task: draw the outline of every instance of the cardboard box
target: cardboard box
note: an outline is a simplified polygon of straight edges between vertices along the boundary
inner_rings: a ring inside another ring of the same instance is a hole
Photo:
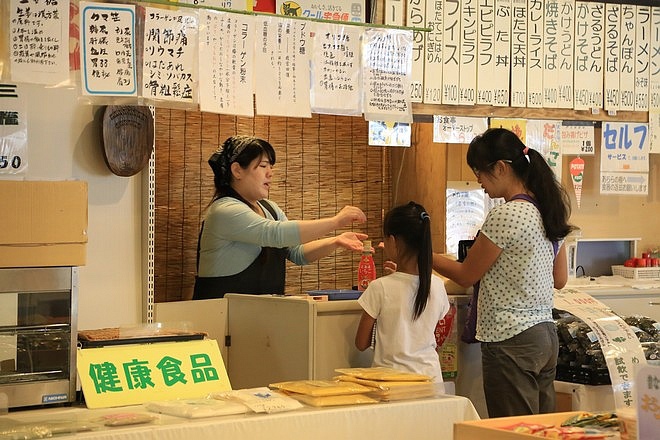
[[[2,205],[0,212],[0,267],[80,266],[85,264],[87,236],[88,206],[88,191],[87,182],[77,181],[0,181],[0,198]]]
[[[575,415],[580,414],[580,411],[553,413],[530,416],[525,416],[494,418],[475,421],[462,422],[454,424],[454,440],[522,440],[526,439],[533,440],[539,440],[538,436],[517,433],[501,429],[503,427],[514,425],[518,423],[533,423],[553,425],[559,426],[566,420]]]

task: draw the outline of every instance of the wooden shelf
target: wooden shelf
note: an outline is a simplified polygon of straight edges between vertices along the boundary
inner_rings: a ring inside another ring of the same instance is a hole
[[[501,107],[477,105],[471,106],[449,105],[413,103],[412,108],[415,122],[432,122],[433,115],[469,116],[474,117],[491,117],[537,119],[546,119],[578,121],[591,121],[638,122],[647,123],[649,119],[648,112],[617,111],[615,115],[609,115],[602,109],[595,114],[588,110],[581,111],[568,109],[528,108]]]

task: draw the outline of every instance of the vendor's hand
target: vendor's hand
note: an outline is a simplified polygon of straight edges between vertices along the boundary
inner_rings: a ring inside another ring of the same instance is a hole
[[[359,252],[363,252],[363,245],[362,241],[368,238],[367,234],[351,232],[345,232],[335,237],[335,242],[336,246],[346,249]]]
[[[335,219],[337,222],[339,228],[348,226],[355,222],[356,223],[362,223],[366,222],[366,216],[363,211],[359,208],[352,206],[345,206],[335,215]]]

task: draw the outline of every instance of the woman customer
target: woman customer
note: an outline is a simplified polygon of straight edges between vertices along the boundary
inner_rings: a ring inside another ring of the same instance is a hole
[[[373,366],[388,367],[429,376],[437,383],[443,382],[434,332],[439,320],[443,318],[450,308],[443,280],[432,274],[432,247],[429,215],[421,205],[411,202],[392,209],[385,216],[383,229],[384,239],[382,246],[388,259],[397,265],[397,271],[371,282],[358,300],[364,310],[358,328],[355,339],[355,346],[362,351],[368,348],[372,341],[372,330],[376,321],[375,348]]]
[[[553,288],[562,288],[567,280],[566,252],[562,241],[573,228],[568,222],[570,215],[570,203],[567,194],[540,153],[527,147],[512,131],[495,127],[476,137],[469,146],[466,159],[482,187],[491,198],[503,198],[507,202],[492,209],[462,264],[434,253],[434,270],[465,287],[471,286],[480,280],[477,313],[476,337],[481,343],[484,388],[489,417],[496,417],[555,412],[555,392],[553,386],[558,354],[558,340],[552,316]]]
[[[346,232],[333,237],[320,238],[337,229],[366,221],[366,215],[357,207],[346,206],[334,216],[315,220],[290,221],[276,203],[267,199],[273,175],[273,167],[276,160],[274,148],[267,141],[249,136],[232,136],[225,141],[221,150],[214,153],[208,161],[214,173],[215,192],[202,225],[198,247],[198,274],[195,284],[193,299],[222,298],[225,293],[270,294],[283,294],[285,285],[285,264],[287,259],[298,265],[308,264],[330,254],[339,248],[362,252],[365,233]]]

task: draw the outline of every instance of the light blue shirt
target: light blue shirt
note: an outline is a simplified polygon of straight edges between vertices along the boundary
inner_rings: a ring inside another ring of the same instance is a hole
[[[273,201],[268,201],[277,214],[278,220],[274,219],[269,211],[262,205],[266,218],[260,216],[244,203],[232,197],[224,197],[212,203],[208,210],[200,240],[199,270],[197,275],[204,277],[231,276],[244,270],[260,255],[262,247],[288,247],[287,259],[298,265],[308,264],[303,251],[297,222],[288,220],[282,210]]]

